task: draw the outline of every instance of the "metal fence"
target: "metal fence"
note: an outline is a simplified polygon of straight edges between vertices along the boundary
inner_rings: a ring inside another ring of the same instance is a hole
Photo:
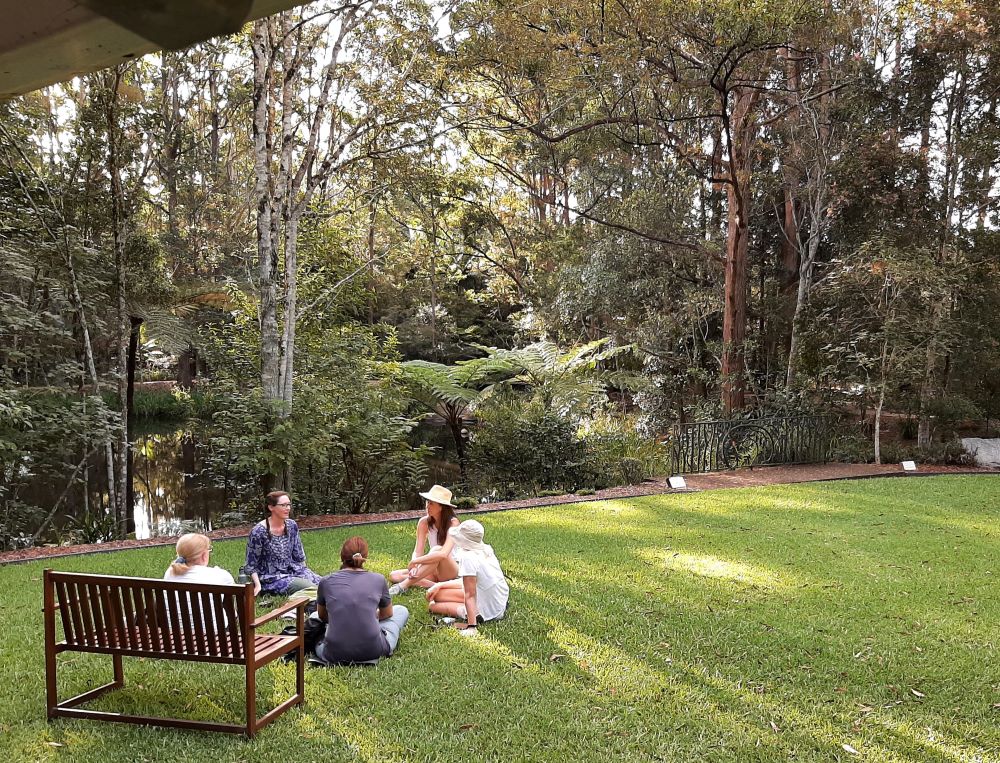
[[[672,473],[691,473],[765,465],[825,462],[829,452],[832,430],[832,420],[826,416],[794,416],[753,419],[709,421],[675,425],[672,434]]]

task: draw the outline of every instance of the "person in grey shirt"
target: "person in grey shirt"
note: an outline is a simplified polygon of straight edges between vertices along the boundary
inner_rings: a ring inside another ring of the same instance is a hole
[[[385,577],[362,569],[368,557],[368,545],[364,538],[355,536],[345,540],[340,553],[342,564],[341,569],[322,578],[318,586],[317,613],[319,619],[327,623],[325,635],[317,644],[316,655],[320,661],[330,664],[376,663],[379,659],[389,656],[395,651],[401,632],[409,617],[409,611],[403,605],[393,606]]]

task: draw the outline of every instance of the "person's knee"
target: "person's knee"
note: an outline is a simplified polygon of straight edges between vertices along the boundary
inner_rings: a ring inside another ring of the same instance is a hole
[[[394,605],[393,609],[393,613],[403,624],[409,619],[410,613],[407,607],[403,605]]]

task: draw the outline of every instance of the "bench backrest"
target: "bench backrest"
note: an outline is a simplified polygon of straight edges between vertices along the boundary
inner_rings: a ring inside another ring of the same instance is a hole
[[[129,577],[61,572],[45,570],[46,601],[53,601],[59,611],[65,639],[65,649],[119,652],[126,655],[234,662],[242,662],[246,657],[246,645],[251,642],[250,627],[255,609],[252,585],[214,585]]]

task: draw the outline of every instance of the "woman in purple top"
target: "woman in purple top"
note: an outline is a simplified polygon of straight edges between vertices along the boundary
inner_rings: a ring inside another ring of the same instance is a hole
[[[262,591],[280,595],[288,595],[317,584],[321,578],[306,566],[305,554],[296,523],[288,518],[291,506],[288,494],[282,491],[276,491],[268,494],[265,500],[266,517],[251,530],[248,541],[245,570],[252,578],[255,596]]]
[[[328,624],[324,636],[317,644],[316,655],[319,660],[328,664],[374,663],[394,652],[410,614],[403,605],[393,606],[385,579],[381,575],[362,569],[368,554],[368,544],[360,535],[346,539],[340,552],[342,569],[323,578],[318,586],[317,617]]]

